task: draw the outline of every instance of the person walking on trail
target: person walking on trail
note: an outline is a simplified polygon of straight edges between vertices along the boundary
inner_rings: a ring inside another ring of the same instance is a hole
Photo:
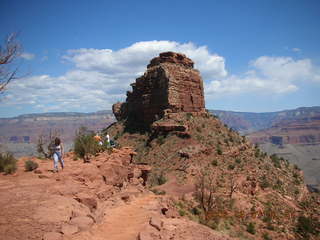
[[[101,136],[97,133],[94,137],[94,138],[98,143],[101,147],[103,144]]]
[[[61,141],[57,136],[54,141],[53,150],[54,169],[54,172],[58,172],[58,162],[60,162],[62,170],[64,168],[63,151],[64,151],[62,142]]]

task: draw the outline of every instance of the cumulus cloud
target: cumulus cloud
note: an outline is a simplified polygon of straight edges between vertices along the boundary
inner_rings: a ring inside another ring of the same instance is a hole
[[[126,48],[115,51],[108,49],[83,49],[69,50],[67,54],[63,58],[74,63],[78,68],[86,70],[95,70],[111,74],[125,73],[129,75],[138,75],[144,72],[146,66],[151,59],[157,56],[161,52],[168,51],[172,51],[184,53],[195,62],[195,67],[199,69],[204,74],[219,77],[223,77],[227,75],[225,68],[225,59],[217,54],[210,54],[206,46],[197,47],[192,43],[181,44],[173,41],[146,41],[144,42],[138,42]]]
[[[282,94],[290,92],[297,91],[299,83],[311,81],[319,81],[320,78],[319,69],[313,65],[310,59],[295,60],[290,57],[276,57],[262,56],[249,63],[249,70],[240,76],[236,75],[232,75],[220,80],[215,80],[206,84],[206,92],[207,96],[218,96],[222,94],[238,94],[252,92],[256,92],[278,94]]]
[[[232,95],[253,92],[257,92],[282,94],[298,90],[298,83],[310,80],[320,82],[319,70],[312,63],[310,59],[302,59],[298,60],[288,57],[274,57],[262,56],[250,62],[248,66],[248,71],[241,75],[229,75],[225,67],[225,59],[217,54],[211,53],[206,46],[197,46],[192,43],[180,43],[172,41],[147,41],[135,43],[128,47],[114,51],[110,49],[75,49],[67,51],[63,57],[64,61],[71,62],[74,67],[63,75],[59,76],[41,75],[29,77],[13,82],[4,96],[5,98],[3,102],[6,106],[11,105],[16,107],[23,104],[28,104],[43,111],[92,111],[110,109],[113,103],[125,100],[125,91],[130,89],[129,85],[146,70],[146,66],[152,58],[165,51],[172,51],[184,53],[195,62],[195,67],[200,71],[205,83],[206,98],[215,97],[228,94]]]
[[[19,56],[22,58],[26,60],[30,60],[34,59],[35,55],[31,53],[24,52]]]
[[[74,64],[74,68],[61,76],[55,77],[47,75],[33,76],[12,83],[10,89],[7,93],[5,103],[6,105],[31,104],[44,111],[69,111],[73,110],[84,111],[92,111],[110,108],[113,103],[120,100],[124,100],[126,91],[130,88],[129,84],[131,83],[146,70],[146,66],[152,58],[158,56],[160,52],[171,51],[182,52],[195,61],[195,67],[199,69],[203,76],[214,78],[226,77],[227,73],[225,69],[225,59],[221,56],[209,52],[206,46],[197,46],[192,43],[181,43],[170,41],[147,41],[145,42],[137,42],[128,47],[115,51],[108,49],[74,49],[67,52],[63,59]]]

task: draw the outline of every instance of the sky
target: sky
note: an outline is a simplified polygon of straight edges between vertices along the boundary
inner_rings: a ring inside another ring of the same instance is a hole
[[[54,0],[0,0],[0,38],[2,45],[6,36],[14,32],[18,32],[18,39],[24,49],[16,63],[19,67],[19,78],[9,84],[5,92],[0,95],[0,117],[11,117],[28,113],[57,112],[91,112],[111,109],[113,103],[125,100],[125,92],[131,89],[129,85],[145,72],[148,62],[162,51],[174,51],[184,53],[195,62],[195,66],[201,73],[204,83],[206,109],[213,109],[252,112],[266,112],[320,105],[320,1],[316,0],[246,0],[170,1],[164,0],[160,1]]]

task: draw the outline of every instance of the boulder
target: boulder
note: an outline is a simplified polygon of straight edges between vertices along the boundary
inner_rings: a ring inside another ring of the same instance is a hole
[[[64,235],[65,235],[69,236],[78,232],[79,230],[78,226],[68,224],[64,224],[63,226],[62,224],[61,231]]]
[[[70,224],[77,226],[80,230],[86,230],[92,225],[93,225],[94,222],[92,218],[90,217],[84,216],[80,216],[82,217],[76,217],[71,219]]]
[[[80,195],[79,193],[75,199],[76,200],[81,203],[87,206],[90,210],[92,212],[97,209],[98,204],[96,199],[95,198],[84,193],[80,193]]]
[[[42,240],[62,240],[62,234],[57,232],[48,232],[44,234],[42,238]]]
[[[81,216],[91,214],[88,208],[82,204],[71,198],[66,197],[62,196],[52,196],[52,198],[48,200],[41,203],[35,211],[33,218],[41,223],[56,223],[65,222],[69,221],[71,217],[76,215]]]
[[[100,167],[100,171],[106,184],[109,185],[118,186],[118,187],[123,185],[123,183],[127,180],[129,172],[129,169],[121,165],[117,164],[105,164]]]
[[[152,218],[151,216],[149,223],[151,226],[155,228],[159,231],[160,231],[163,226],[163,222],[160,218],[153,216]]]

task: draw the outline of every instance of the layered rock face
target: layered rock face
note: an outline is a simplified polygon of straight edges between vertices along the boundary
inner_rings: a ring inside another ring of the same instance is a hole
[[[192,112],[204,112],[205,108],[203,84],[199,71],[193,68],[194,62],[183,54],[171,52],[160,53],[160,56],[151,60],[144,75],[136,79],[135,83],[131,84],[133,90],[127,92],[127,98],[125,103],[117,103],[113,105],[113,111],[117,120],[129,119],[129,120],[142,123],[147,125],[161,118],[167,113]]]

